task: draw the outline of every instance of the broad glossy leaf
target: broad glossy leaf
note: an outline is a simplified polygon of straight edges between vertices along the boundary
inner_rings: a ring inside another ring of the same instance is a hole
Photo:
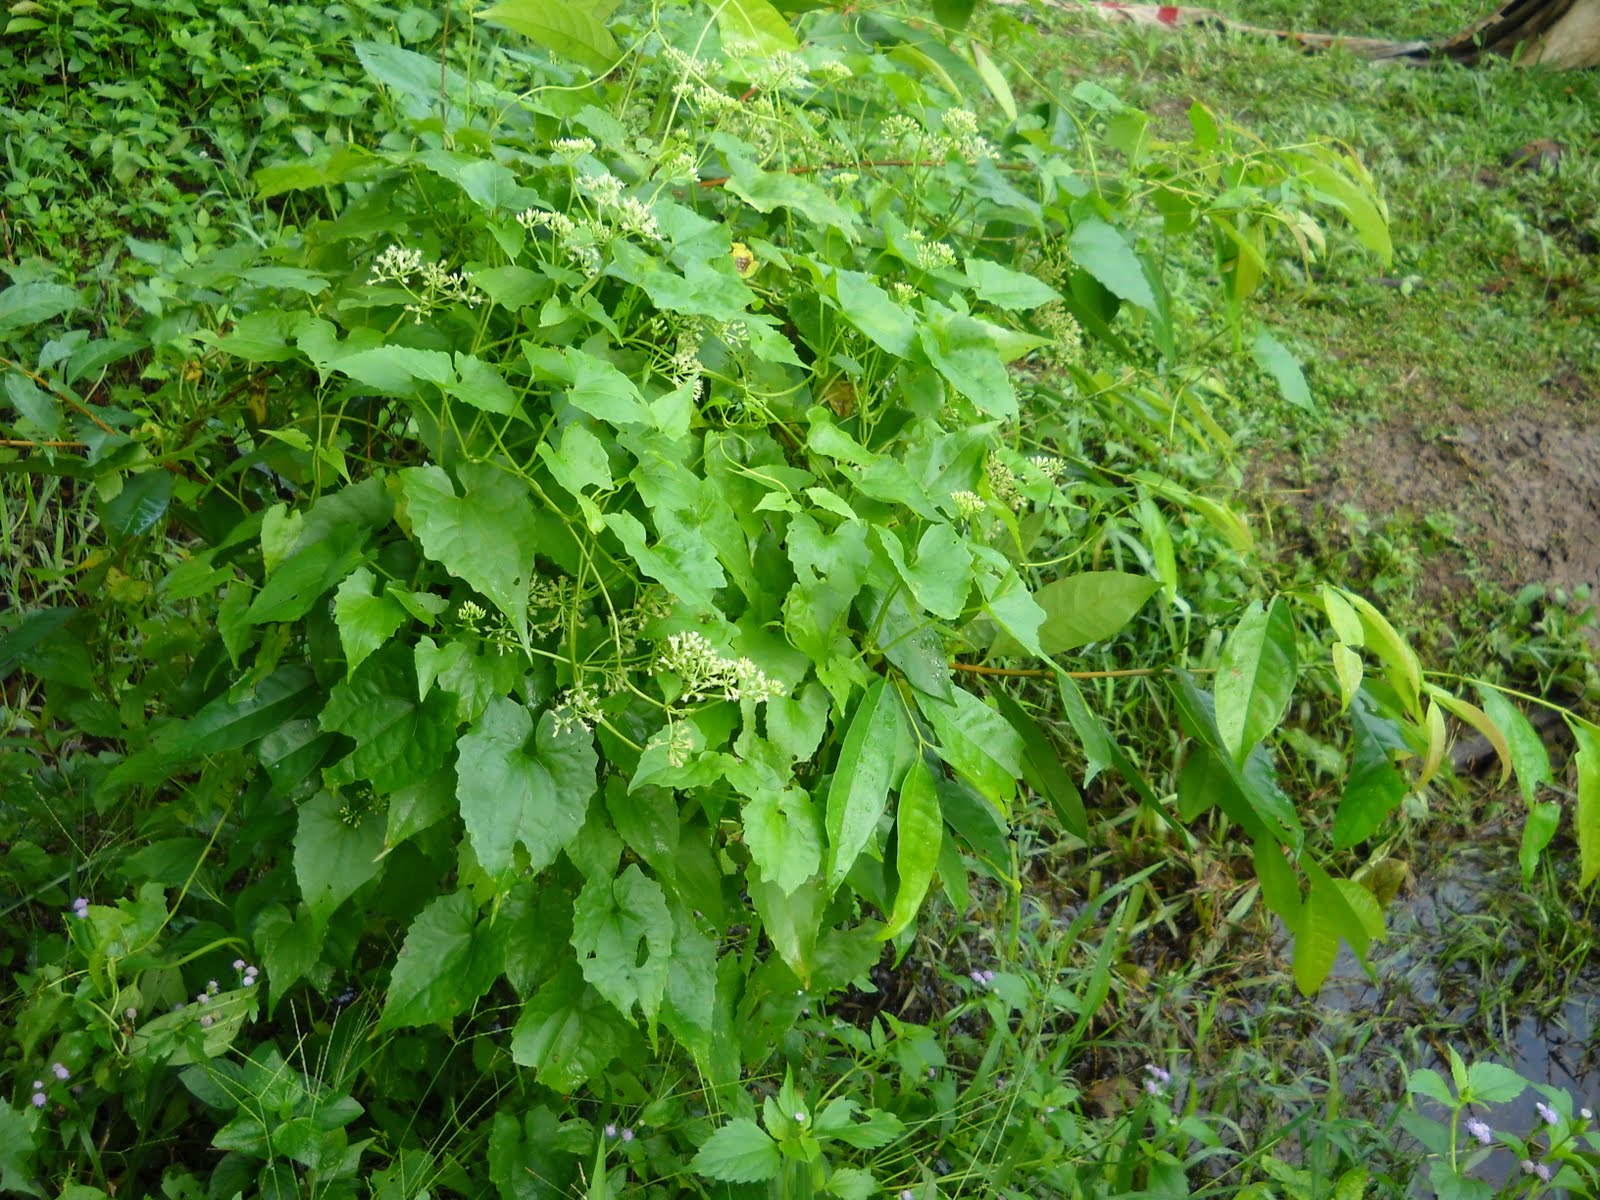
[[[298,540],[299,547],[278,565],[246,610],[246,618],[251,625],[297,621],[308,613],[320,597],[342,580],[364,559],[368,551],[369,530],[354,527],[337,531],[328,537],[311,540],[302,535]]]
[[[1523,837],[1519,849],[1519,858],[1524,884],[1530,881],[1543,851],[1549,845],[1559,827],[1561,810],[1560,804],[1550,802],[1539,802],[1531,805],[1526,813]]]
[[[1313,886],[1302,907],[1299,925],[1294,931],[1293,960],[1293,974],[1296,983],[1303,996],[1315,995],[1331,969],[1337,955],[1340,936],[1331,893]]]
[[[408,617],[405,608],[386,593],[374,595],[372,589],[377,577],[363,565],[346,578],[336,591],[334,605],[335,620],[346,659],[348,678],[363,661],[390,639]]]
[[[538,1082],[560,1093],[569,1093],[641,1044],[633,1024],[593,988],[586,984],[576,962],[568,962],[525,1005],[511,1035],[511,1058],[520,1066],[534,1068]]]
[[[998,709],[1021,739],[1023,747],[1022,776],[1032,789],[1049,800],[1062,826],[1077,837],[1088,838],[1088,822],[1081,794],[1061,761],[1061,756],[1039,725],[1003,690],[997,689],[993,694]]]
[[[514,866],[514,847],[520,843],[529,855],[529,870],[537,872],[550,865],[581,828],[594,790],[597,760],[591,737],[576,727],[558,735],[553,716],[547,712],[539,719],[536,737],[533,717],[525,705],[499,696],[491,700],[481,719],[458,741],[458,796],[463,820],[480,864],[492,876],[502,875]]]
[[[106,524],[121,538],[137,537],[151,530],[166,512],[172,495],[172,477],[166,470],[154,469],[129,476],[117,496],[105,502],[103,508]]]
[[[1524,802],[1531,807],[1535,802],[1540,784],[1552,782],[1553,775],[1548,752],[1539,734],[1519,708],[1500,691],[1486,684],[1479,684],[1477,689],[1482,700],[1484,713],[1505,735],[1510,758]]]
[[[671,595],[695,609],[708,610],[715,608],[714,591],[726,585],[726,578],[713,552],[703,539],[685,538],[670,539],[662,537],[652,546],[649,542],[646,527],[630,512],[605,513],[605,524],[618,538],[641,571],[663,584]]]
[[[896,865],[898,884],[893,907],[884,929],[877,935],[882,941],[894,938],[914,921],[936,870],[943,839],[943,820],[932,776],[921,756],[913,761],[901,784],[896,817]]]
[[[791,784],[785,787],[764,789],[743,806],[742,815],[745,842],[763,874],[785,893],[791,893],[811,879],[822,867],[822,826],[809,796]]]
[[[1012,419],[1018,414],[1015,391],[1001,354],[986,325],[968,316],[953,313],[937,319],[924,321],[919,330],[919,343],[929,362],[956,391],[968,398],[981,413],[1002,419]]]
[[[633,864],[616,877],[590,878],[575,901],[572,940],[585,979],[621,1013],[631,1018],[636,1003],[648,1024],[653,1026],[666,990],[673,938],[673,922],[661,887]]]
[[[1225,749],[1242,765],[1251,750],[1281,722],[1292,697],[1297,672],[1293,624],[1287,604],[1278,596],[1268,608],[1254,601],[1229,635],[1222,652],[1214,687],[1216,722]]]
[[[875,832],[886,805],[903,720],[899,694],[881,677],[870,687],[854,713],[836,764],[827,799],[826,826],[829,842],[827,892],[834,892]]]
[[[1023,738],[1003,716],[972,693],[956,687],[948,704],[919,694],[916,698],[919,708],[933,727],[938,739],[935,752],[968,781],[1003,814],[1007,814],[1015,794],[1016,783],[1023,773]]]
[[[521,34],[555,55],[567,58],[592,71],[605,71],[616,65],[621,57],[622,51],[603,22],[616,5],[609,2],[570,3],[566,0],[504,0],[476,13],[476,19]]]
[[[1258,367],[1272,376],[1285,400],[1295,407],[1308,410],[1312,408],[1312,397],[1300,364],[1283,344],[1264,329],[1257,333],[1251,345],[1251,353]]]
[[[668,983],[661,1014],[662,1023],[678,1041],[700,1057],[710,1055],[717,1032],[716,999],[718,938],[713,935],[711,920],[696,917],[686,902],[674,899],[670,904],[674,922],[673,953],[668,965]]]
[[[445,393],[477,409],[501,415],[509,415],[517,411],[518,397],[496,367],[472,355],[457,351],[454,357],[454,377],[442,386]]]
[[[1074,262],[1085,270],[1117,297],[1130,302],[1152,314],[1157,313],[1158,303],[1142,262],[1123,232],[1097,218],[1090,217],[1079,222],[1073,229],[1068,241],[1068,248]]]
[[[1038,278],[990,260],[968,257],[965,262],[965,273],[969,282],[978,298],[1003,309],[1010,310],[1032,309],[1061,299],[1061,295]]]
[[[435,465],[405,469],[400,474],[410,519],[427,556],[480,592],[510,620],[519,638],[526,638],[527,584],[538,548],[534,510],[525,486],[513,474],[488,463],[463,463],[457,470],[463,489],[459,497],[445,470]]]
[[[836,299],[846,318],[862,333],[881,348],[900,357],[909,357],[916,334],[916,323],[905,308],[866,274],[847,270],[834,270],[829,279]]]
[[[1159,581],[1147,577],[1112,571],[1092,571],[1066,577],[1046,585],[1035,592],[1033,598],[1047,616],[1039,631],[1039,642],[1047,654],[1055,654],[1109,638],[1122,629],[1160,587]]]
[[[1588,887],[1600,872],[1600,728],[1586,721],[1575,719],[1568,721],[1577,745],[1574,763],[1578,778],[1578,795],[1574,822],[1579,851],[1581,887]]]
[[[319,719],[322,729],[346,734],[358,743],[353,754],[329,770],[342,783],[365,778],[379,794],[387,794],[431,776],[445,761],[455,740],[454,703],[445,693],[435,690],[418,703],[410,657],[396,644],[369,658],[351,679],[333,687]]]
[[[352,823],[341,816],[347,802],[331,792],[321,791],[300,807],[294,844],[294,870],[300,891],[319,928],[345,900],[381,873],[385,822],[376,814],[366,812]]]
[[[503,970],[502,938],[478,920],[477,906],[469,891],[464,890],[437,897],[414,919],[395,962],[377,1032],[449,1020],[467,1013],[473,1003],[486,992]]]
[[[949,525],[939,524],[928,527],[919,540],[914,561],[907,563],[904,548],[893,531],[882,526],[874,526],[878,542],[920,606],[944,620],[955,620],[961,616],[974,580],[972,555],[963,538]]]
[[[80,299],[77,289],[62,285],[44,282],[31,282],[12,285],[0,292],[0,334],[46,321],[63,314],[78,306]]]
[[[1346,849],[1368,838],[1400,803],[1408,789],[1404,776],[1391,763],[1388,752],[1393,749],[1406,749],[1406,743],[1395,723],[1380,714],[1368,693],[1358,692],[1349,710],[1353,729],[1353,753],[1349,772],[1334,823],[1334,846]]]

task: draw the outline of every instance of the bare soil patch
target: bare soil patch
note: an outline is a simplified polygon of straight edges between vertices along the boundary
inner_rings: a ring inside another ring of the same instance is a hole
[[[1395,518],[1420,520],[1442,514],[1454,519],[1458,551],[1432,555],[1421,566],[1421,591],[1425,599],[1443,599],[1465,587],[1472,572],[1512,589],[1536,582],[1572,590],[1584,585],[1600,596],[1600,385],[1570,368],[1546,382],[1537,403],[1513,410],[1473,411],[1455,403],[1406,405],[1375,425],[1347,436],[1321,461],[1306,463],[1300,481],[1279,478],[1275,483],[1290,490],[1295,508],[1311,530],[1361,514],[1376,522]]]

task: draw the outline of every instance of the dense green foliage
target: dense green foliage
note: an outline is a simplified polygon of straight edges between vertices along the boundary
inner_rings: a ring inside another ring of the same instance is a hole
[[[1530,800],[1525,870],[1554,835],[1561,811],[1535,793],[1550,764],[1526,720],[1493,689],[1479,708],[1435,685],[1378,607],[1340,586],[1266,595],[1248,566],[1249,527],[1207,490],[1226,439],[1185,356],[1183,312],[1213,310],[1294,402],[1305,398],[1299,366],[1247,308],[1274,256],[1318,253],[1331,217],[1379,256],[1390,252],[1382,205],[1356,160],[1330,144],[1267,148],[1196,104],[1180,141],[1091,82],[1060,98],[1012,89],[992,47],[886,13],[816,10],[792,26],[760,0],[720,8],[500,4],[469,19],[360,6],[32,7],[14,16],[4,69],[16,118],[11,285],[0,292],[7,499],[25,507],[0,647],[7,702],[5,862],[29,936],[7,945],[9,1106],[0,1106],[0,1189],[77,1195],[770,1194],[1182,1194],[1260,1157],[1181,1105],[1167,1065],[1115,1115],[1088,1114],[1067,1074],[1109,997],[1119,942],[1149,899],[1148,871],[1085,887],[1070,918],[1033,931],[1032,970],[972,966],[922,1021],[870,1002],[938,902],[962,916],[984,895],[1017,896],[1017,831],[1039,820],[1066,846],[1124,819],[1252,861],[1263,900],[1293,936],[1295,982],[1314,992],[1344,941],[1361,956],[1384,923],[1359,851],[1442,764],[1447,711],[1489,734]],[[1280,782],[1280,732],[1296,707],[1347,731],[1331,820]],[[1081,678],[1118,664],[1153,677],[1138,696],[1169,720],[1170,744],[1129,755]],[[1600,742],[1577,720],[1585,882],[1600,864]],[[197,83],[241,96],[201,150],[170,98]],[[1180,269],[1200,247],[1216,287]]]

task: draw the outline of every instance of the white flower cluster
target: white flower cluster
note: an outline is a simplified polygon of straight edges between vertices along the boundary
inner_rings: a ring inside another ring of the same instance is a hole
[[[916,252],[917,265],[923,270],[932,271],[952,267],[956,261],[956,254],[950,246],[941,242],[922,242],[917,245]]]
[[[1069,363],[1077,360],[1082,350],[1082,330],[1076,319],[1061,302],[1051,302],[1036,310],[1035,317],[1043,333],[1052,338],[1055,344],[1053,357]]]
[[[854,73],[846,63],[838,60],[828,60],[817,64],[811,70],[811,76],[814,82],[824,85],[841,83],[853,78]]]
[[[676,769],[686,765],[690,754],[695,748],[693,734],[681,723],[669,721],[668,725],[647,743],[647,749],[664,745],[668,764]]]
[[[1020,509],[1024,499],[1020,491],[1014,472],[992,451],[986,459],[985,470],[991,493],[995,500],[1016,509]]]
[[[916,288],[912,285],[903,281],[896,281],[891,284],[890,289],[895,299],[902,304],[908,304],[917,297],[918,293]]]
[[[986,513],[988,505],[986,501],[976,493],[968,490],[960,490],[952,493],[950,498],[955,505],[958,513],[962,518],[971,519]]]
[[[720,120],[739,111],[740,103],[736,98],[711,85],[683,80],[674,86],[674,93],[679,99],[692,101],[704,117],[714,121]]]
[[[941,119],[941,141],[946,153],[954,153],[963,159],[970,162],[983,157],[993,157],[992,145],[978,132],[978,119],[971,111],[964,109],[951,109],[945,111]]]
[[[667,649],[658,657],[657,668],[680,677],[684,697],[693,702],[714,698],[736,701],[743,699],[758,703],[787,694],[782,685],[772,680],[748,658],[726,659],[701,633],[690,631],[669,636]]]
[[[399,285],[413,300],[403,307],[414,315],[418,324],[423,317],[438,308],[451,303],[464,303],[474,308],[485,302],[486,297],[470,285],[462,273],[448,271],[442,262],[425,262],[419,251],[392,245],[374,260],[369,283],[393,283]]]
[[[578,729],[586,733],[591,732],[594,725],[602,718],[601,697],[597,689],[585,683],[579,683],[565,691],[552,711],[553,727],[556,734],[563,736],[574,729]]]
[[[645,204],[636,197],[623,194],[623,181],[608,171],[577,175],[576,185],[594,206],[596,214],[576,221],[564,213],[529,209],[518,215],[518,221],[529,233],[545,229],[587,277],[598,275],[602,262],[600,248],[618,236],[630,236],[659,241],[660,233],[655,216]]]
[[[1053,483],[1059,483],[1065,475],[1067,468],[1067,463],[1054,455],[1032,455],[1028,460],[1029,464]]]
[[[592,139],[585,136],[556,139],[551,146],[552,151],[557,155],[569,163],[574,162],[583,155],[593,153],[596,148],[596,144]]]

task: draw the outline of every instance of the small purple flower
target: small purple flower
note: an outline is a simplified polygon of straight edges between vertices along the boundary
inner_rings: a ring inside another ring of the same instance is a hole
[[[242,981],[242,986],[247,987],[254,986],[257,981],[257,977],[253,968],[244,974]]]
[[[1474,1116],[1469,1116],[1464,1123],[1467,1133],[1482,1145],[1489,1145],[1493,1136],[1493,1131],[1484,1121]]]
[[[1160,1087],[1156,1081],[1152,1079],[1144,1081],[1144,1091],[1151,1096],[1156,1096],[1160,1095]]]
[[[43,1091],[34,1092],[30,1099],[35,1108],[43,1108],[47,1102],[47,1096]]]
[[[128,1021],[132,1021],[137,1018],[138,1012],[136,1008],[131,1006],[125,1009],[125,1017]]]
[[[201,1017],[200,1023],[202,1027],[209,1028],[213,1023],[213,1017],[209,1015],[205,1015]]]
[[[1552,1173],[1548,1164],[1527,1159],[1523,1159],[1520,1164],[1522,1171],[1526,1174],[1532,1174],[1536,1176],[1542,1181],[1548,1183],[1552,1178]]]
[[[620,1130],[619,1137],[625,1143],[633,1141],[635,1137],[635,1131],[630,1127],[625,1127]]]
[[[208,981],[207,989],[209,993],[215,994],[220,990],[218,981],[215,978]]]
[[[1171,1077],[1169,1071],[1155,1064],[1146,1064],[1144,1070],[1155,1083],[1164,1086],[1170,1083]]]
[[[1535,1106],[1537,1111],[1542,1120],[1548,1125],[1555,1126],[1560,1123],[1560,1116],[1552,1107],[1542,1101],[1536,1101]]]
[[[59,1062],[56,1062],[51,1065],[51,1070],[58,1080],[64,1081],[70,1078],[71,1072],[65,1065]]]
[[[988,985],[992,984],[995,978],[995,971],[986,969],[981,972],[981,981],[984,985]]]
[[[241,958],[239,959],[235,959],[232,964],[233,969],[237,971],[243,971],[246,967],[246,962]]]
[[[975,983],[981,986],[984,982],[983,976],[983,972],[977,969],[974,969],[969,972],[969,978]]]
[[[604,1128],[604,1133],[607,1138],[615,1138],[618,1134],[618,1127],[613,1123],[608,1123]]]
[[[911,1188],[905,1188],[900,1194],[900,1200],[914,1200],[914,1194]]]
[[[203,991],[195,995],[195,1003],[203,1005],[209,1001],[210,997],[210,993]]]

